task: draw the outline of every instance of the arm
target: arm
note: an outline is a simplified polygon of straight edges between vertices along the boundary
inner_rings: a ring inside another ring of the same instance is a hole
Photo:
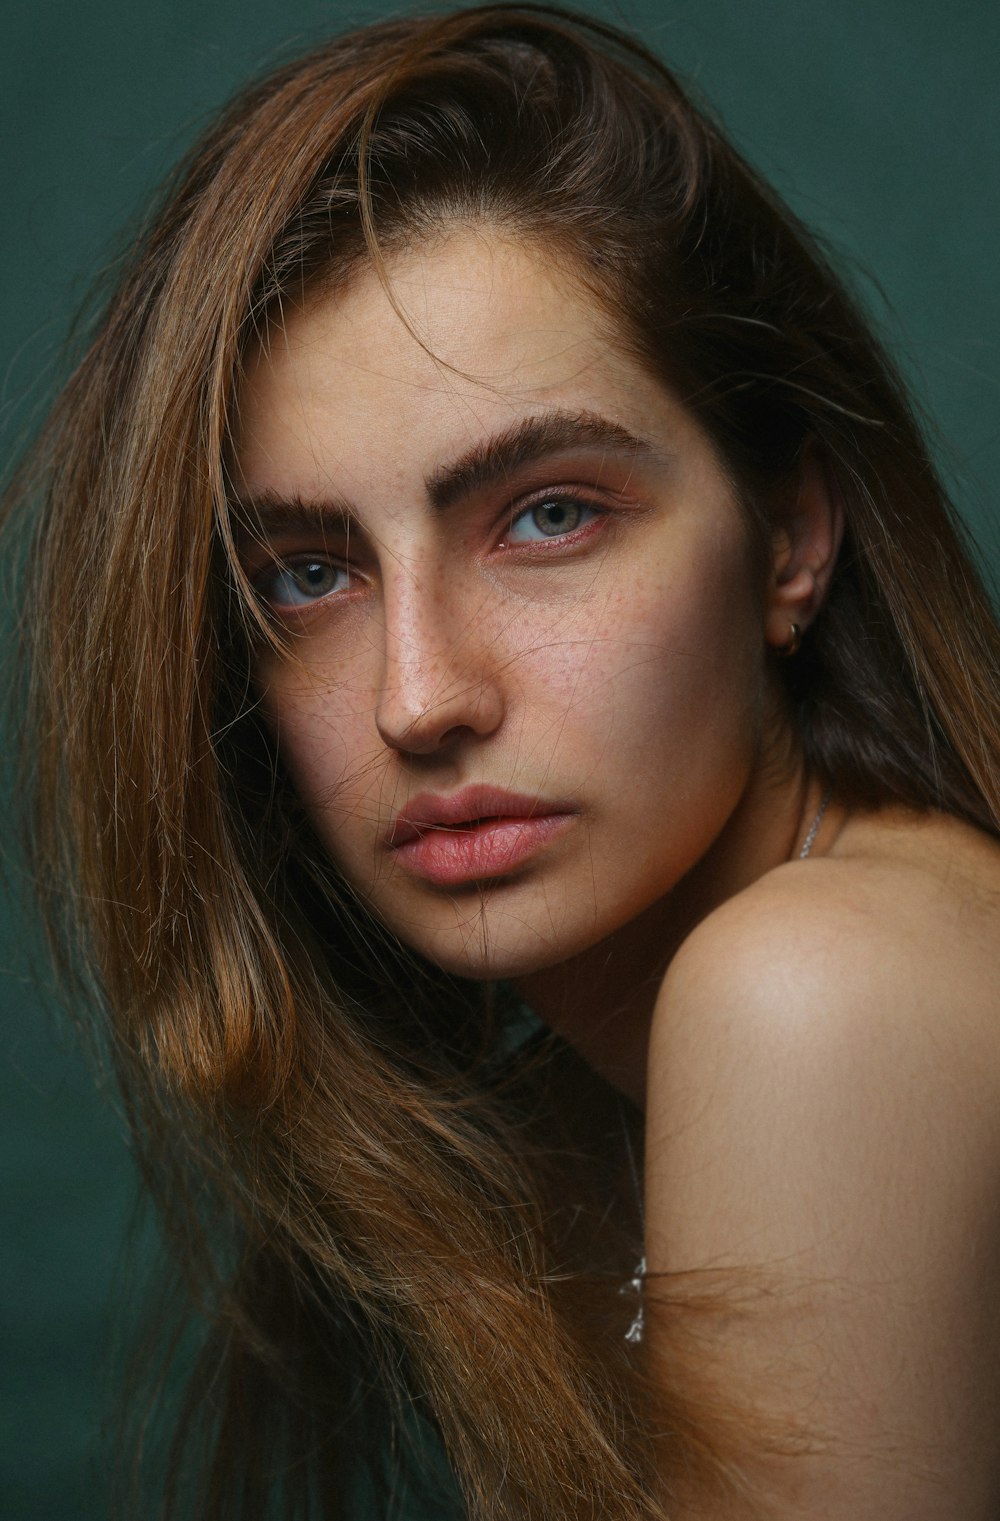
[[[975,1005],[975,982],[914,922],[887,922],[884,909],[822,886],[814,870],[804,898],[801,875],[734,900],[701,927],[677,956],[657,1001],[650,1052],[647,1161],[648,1342],[653,1365],[662,1357],[666,1382],[675,1333],[660,1274],[705,1267],[745,1290],[737,1314],[689,1316],[705,1385],[745,1408],[747,1419],[788,1439],[789,1455],[766,1455],[754,1435],[730,1454],[762,1498],[760,1514],[774,1521],[986,1521],[1000,1513],[1000,1056],[1000,1036]],[[692,1499],[684,1521],[719,1521],[720,1507]]]

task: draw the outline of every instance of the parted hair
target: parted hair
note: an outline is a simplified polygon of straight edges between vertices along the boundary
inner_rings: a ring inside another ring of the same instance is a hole
[[[620,1335],[627,1308],[610,1265],[580,1249],[559,1198],[567,1150],[545,1121],[550,1062],[510,1053],[503,995],[459,985],[408,952],[353,896],[318,848],[258,714],[252,657],[272,632],[235,560],[229,468],[243,362],[305,294],[374,267],[390,285],[393,252],[461,224],[495,228],[549,252],[570,268],[642,364],[682,399],[712,440],[761,539],[772,503],[811,450],[843,505],[847,530],[831,591],[800,652],[780,668],[807,763],[849,803],[944,809],[996,834],[1000,820],[1000,642],[993,617],[898,377],[817,244],[660,62],[638,43],[593,19],[540,5],[490,5],[439,16],[391,21],[343,35],[252,85],[219,118],[170,184],[13,490],[31,516],[23,560],[33,864],[73,1005],[93,1011],[120,1085],[143,1177],[160,1210],[180,1301],[191,1308],[202,1353],[157,1321],[156,1345],[188,1362],[189,1388],[157,1482],[163,1515],[225,1521],[362,1514],[367,1502],[390,1514],[441,1441],[470,1516],[486,1521],[629,1521],[671,1514],[691,1483],[738,1491],[756,1445],[783,1441],[698,1378],[697,1323],[716,1301],[698,1281],[656,1285],[675,1312],[654,1380]]]

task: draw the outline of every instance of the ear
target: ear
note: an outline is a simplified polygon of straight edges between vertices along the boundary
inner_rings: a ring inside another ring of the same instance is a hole
[[[798,646],[799,638],[815,618],[828,589],[843,537],[843,512],[840,499],[818,450],[811,446],[805,452],[795,485],[776,509],[772,541],[772,568],[765,613],[765,642],[776,652],[792,654]]]

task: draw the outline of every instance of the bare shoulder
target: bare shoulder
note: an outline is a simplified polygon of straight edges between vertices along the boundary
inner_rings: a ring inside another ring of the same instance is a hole
[[[816,1434],[816,1454],[758,1471],[767,1486],[769,1517],[943,1521],[993,1516],[1000,1501],[1000,882],[1000,850],[977,834],[943,820],[862,822],[829,857],[780,867],[707,919],[681,948],[660,991],[651,1038],[647,1106],[647,1256],[654,1274],[721,1272],[729,1283],[764,1283],[764,1293],[739,1317],[727,1316],[701,1337],[699,1363],[720,1389],[745,1390],[748,1404],[781,1431]],[[659,1316],[652,1293],[651,1340],[670,1353],[670,1317]]]
[[[939,1062],[948,1058],[996,1083],[1000,1102],[1000,846],[969,826],[944,817],[889,814],[852,821],[829,856],[778,867],[708,917],[681,947],[664,982],[657,1014],[657,1033],[668,1040],[671,1026],[692,1010],[706,1040],[735,1022],[748,1043],[773,1041],[834,1053],[838,1041],[847,1040],[854,1052],[879,1047],[898,1055],[901,1043]]]
[[[802,1189],[843,1190],[846,1210],[860,1178],[895,1190],[914,1188],[925,1201],[938,1186],[943,1204],[1000,1226],[1000,848],[977,832],[947,819],[902,817],[861,821],[829,856],[779,867],[711,915],[682,945],[661,988],[651,1034],[648,1089],[651,1136],[670,1137],[681,1168],[688,1148],[707,1148],[706,1168],[720,1167],[719,1187],[746,1188],[753,1168],[768,1165],[769,1147],[795,1150],[781,1159],[789,1176],[799,1166]],[[738,1134],[742,1151],[736,1166],[724,1160]]]

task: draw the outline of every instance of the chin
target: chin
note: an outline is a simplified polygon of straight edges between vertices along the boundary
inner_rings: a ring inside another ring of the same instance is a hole
[[[425,958],[448,974],[473,981],[499,981],[518,980],[560,965],[601,941],[614,926],[546,923],[544,932],[532,928],[529,915],[499,910],[499,906],[486,904],[481,897],[464,904],[458,897],[447,900],[450,922],[434,924],[428,922],[429,915],[417,923],[416,916],[387,916],[387,921],[398,937]]]
[[[405,937],[410,945],[424,957],[450,975],[476,982],[516,980],[558,965],[573,954],[573,950],[549,943],[543,946],[536,941],[530,945],[518,946],[492,943],[468,944],[449,944],[437,939],[430,943],[419,941],[411,937]]]

